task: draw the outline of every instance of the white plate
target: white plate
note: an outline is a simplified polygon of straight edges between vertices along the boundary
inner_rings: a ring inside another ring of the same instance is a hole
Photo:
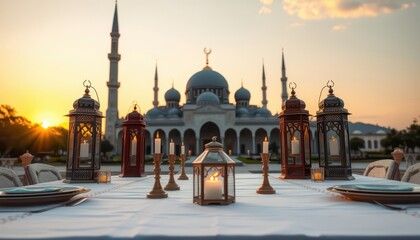
[[[420,192],[411,191],[408,195],[407,192],[401,193],[398,191],[390,191],[386,192],[382,191],[381,192],[375,191],[360,190],[358,191],[353,189],[351,190],[345,190],[338,188],[331,187],[326,190],[333,192],[341,194],[352,200],[358,201],[369,202],[373,202],[375,201],[383,203],[420,203]]]

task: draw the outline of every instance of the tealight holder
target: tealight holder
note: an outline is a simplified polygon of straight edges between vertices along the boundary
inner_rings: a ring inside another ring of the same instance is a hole
[[[320,168],[311,168],[311,180],[315,182],[323,182],[324,180],[324,168],[322,167],[318,167]]]
[[[111,181],[111,171],[109,170],[97,170],[96,173],[96,182],[99,183],[110,183]]]

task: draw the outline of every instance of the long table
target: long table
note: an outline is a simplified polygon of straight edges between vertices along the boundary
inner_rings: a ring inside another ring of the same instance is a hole
[[[383,184],[407,184],[398,182],[355,175],[356,181],[327,181],[320,183],[315,183],[308,180],[280,180],[277,173],[269,176],[270,183],[277,193],[273,195],[264,195],[256,194],[256,190],[262,183],[262,174],[236,174],[236,203],[225,206],[218,205],[202,206],[192,203],[192,175],[188,181],[176,181],[181,188],[181,191],[168,191],[169,197],[165,199],[149,199],[145,196],[152,189],[154,181],[153,176],[138,178],[121,178],[113,175],[111,184],[82,183],[76,185],[90,188],[91,192],[85,193],[89,198],[85,203],[74,207],[61,207],[41,213],[34,214],[26,213],[0,213],[0,238],[35,239],[65,239],[74,238],[95,239],[114,238],[163,239],[167,238],[180,239],[328,239],[345,239],[420,239],[420,208],[404,211],[392,211],[371,203],[352,201],[338,194],[327,191],[327,187],[339,184],[364,184],[368,183]],[[161,179],[162,186],[166,185],[169,176],[164,175]],[[65,185],[61,181],[43,184],[46,185]]]

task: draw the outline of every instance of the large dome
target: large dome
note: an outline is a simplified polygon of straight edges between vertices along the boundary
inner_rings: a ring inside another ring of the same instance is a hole
[[[215,71],[214,71],[209,67],[205,67],[203,70],[196,73],[190,78],[186,86],[187,90],[194,88],[194,89],[201,88],[224,88],[228,91],[228,83],[224,77],[219,73]]]

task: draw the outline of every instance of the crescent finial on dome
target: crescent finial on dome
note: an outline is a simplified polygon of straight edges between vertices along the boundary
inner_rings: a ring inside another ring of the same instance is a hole
[[[209,59],[208,57],[211,53],[213,51],[209,48],[210,49],[204,48],[203,50],[206,56],[206,67],[205,65],[204,69],[212,70],[211,69],[208,65],[209,65]]]

